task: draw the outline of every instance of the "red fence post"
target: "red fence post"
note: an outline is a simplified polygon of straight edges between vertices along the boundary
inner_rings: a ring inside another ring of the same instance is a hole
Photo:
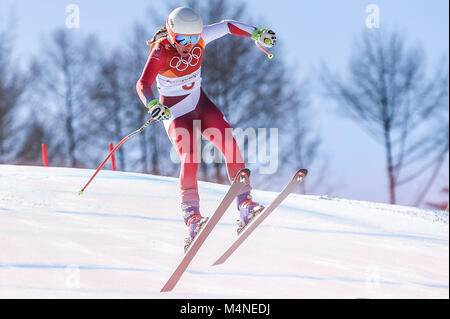
[[[116,171],[116,168],[115,157],[113,153],[111,157],[112,166],[112,170],[115,171]],[[110,143],[109,146],[110,152],[112,151],[114,147],[112,143]]]
[[[41,147],[42,151],[43,165],[47,167],[48,166],[48,162],[47,153],[46,144],[42,144]]]

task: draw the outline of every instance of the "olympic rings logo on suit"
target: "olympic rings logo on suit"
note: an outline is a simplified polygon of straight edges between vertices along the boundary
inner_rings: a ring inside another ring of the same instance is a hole
[[[170,67],[175,68],[179,71],[184,71],[190,66],[195,66],[199,63],[202,52],[201,48],[199,47],[195,47],[189,54],[189,56],[187,60],[183,59],[183,58],[178,56],[174,56],[169,63]]]

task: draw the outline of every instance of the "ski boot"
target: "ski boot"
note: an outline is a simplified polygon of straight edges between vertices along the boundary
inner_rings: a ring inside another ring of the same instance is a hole
[[[186,224],[189,228],[188,232],[188,236],[185,239],[184,251],[186,254],[186,252],[194,240],[196,236],[201,230],[208,220],[208,218],[206,217],[202,217],[199,212],[197,207],[195,213],[186,218]]]
[[[249,191],[245,193],[237,196],[238,209],[240,213],[240,220],[238,220],[238,225],[237,234],[239,235],[240,233],[251,220],[265,208],[258,203],[252,201],[252,197]]]

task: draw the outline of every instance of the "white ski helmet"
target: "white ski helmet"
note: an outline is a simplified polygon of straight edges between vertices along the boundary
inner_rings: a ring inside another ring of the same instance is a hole
[[[185,7],[178,7],[171,12],[168,17],[166,21],[166,26],[168,33],[173,40],[176,34],[186,35],[199,34],[203,31],[203,22],[199,14],[189,8]]]

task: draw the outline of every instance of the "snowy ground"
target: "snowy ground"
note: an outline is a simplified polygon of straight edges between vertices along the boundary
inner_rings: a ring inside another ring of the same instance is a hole
[[[94,172],[89,170],[0,165],[0,298],[449,298],[449,217],[448,212],[313,196],[291,195],[255,232],[224,265],[211,266],[235,236],[237,213],[234,204],[213,232],[173,291],[169,293],[159,292],[183,254],[183,239],[187,231],[179,214],[178,179],[139,174],[102,171],[81,197],[77,193]],[[200,182],[202,211],[207,217],[216,207],[227,186]],[[254,198],[265,205],[275,197],[276,193],[255,191]]]

